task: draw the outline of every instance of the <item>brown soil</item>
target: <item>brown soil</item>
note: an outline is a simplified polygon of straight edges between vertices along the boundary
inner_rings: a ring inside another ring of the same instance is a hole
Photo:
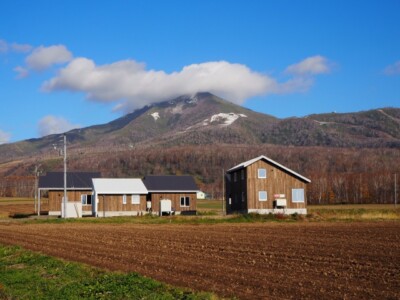
[[[112,270],[133,271],[173,285],[214,292],[222,296],[234,296],[244,299],[396,299],[400,299],[400,222],[363,222],[354,223],[235,224],[205,225],[71,224],[36,224],[32,225],[10,224],[0,224],[0,243],[21,245],[26,248],[70,260],[77,261]]]

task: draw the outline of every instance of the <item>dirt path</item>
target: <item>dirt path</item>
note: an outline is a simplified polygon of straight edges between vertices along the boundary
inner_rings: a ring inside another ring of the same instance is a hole
[[[319,299],[323,298],[338,299],[400,299],[400,222],[375,222],[373,223],[327,223],[202,225],[70,224],[0,225],[0,243],[16,244],[36,251],[113,270],[132,271],[175,285],[200,290],[213,291],[222,296],[235,296],[245,299]]]

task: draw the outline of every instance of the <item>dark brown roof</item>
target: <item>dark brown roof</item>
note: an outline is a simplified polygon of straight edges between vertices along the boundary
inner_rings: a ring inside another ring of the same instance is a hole
[[[167,176],[161,176],[151,175],[146,177],[142,180],[149,192],[155,191],[172,192],[197,192],[198,188],[192,176],[175,176],[171,175]]]
[[[86,188],[88,189],[92,189],[92,178],[101,178],[101,172],[67,172],[67,189],[82,189]],[[39,188],[48,189],[63,189],[64,185],[64,172],[47,172],[47,174],[39,177]]]

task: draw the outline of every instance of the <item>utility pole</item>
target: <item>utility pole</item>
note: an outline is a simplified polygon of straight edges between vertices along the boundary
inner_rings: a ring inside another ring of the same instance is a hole
[[[63,207],[64,215],[63,213],[63,218],[66,218],[67,216],[67,210],[66,212],[67,206],[67,164],[66,141],[66,135],[65,133],[63,137],[64,139],[64,149],[63,153],[64,157],[64,192]]]
[[[38,207],[38,182],[39,170],[40,164],[36,164],[35,167],[34,173],[35,179],[35,186],[34,197],[35,195],[34,202],[34,210],[36,214]]]
[[[225,215],[224,210],[225,212],[224,208],[225,204],[225,173],[223,168],[222,171],[222,215]]]

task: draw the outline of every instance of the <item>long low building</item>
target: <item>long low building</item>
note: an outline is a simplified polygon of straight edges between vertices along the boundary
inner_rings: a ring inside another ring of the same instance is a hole
[[[75,213],[75,207],[78,211],[78,215],[92,215],[92,178],[101,178],[101,172],[68,172],[67,175],[66,187],[67,193],[67,198],[68,202],[73,204],[74,206],[73,212]],[[64,172],[47,172],[46,175],[39,177],[38,186],[38,212],[40,215],[41,207],[41,196],[46,195],[48,199],[48,214],[54,216],[61,216],[63,197],[64,199]]]
[[[93,210],[93,216],[100,217],[123,216],[137,216],[146,213],[146,203],[148,191],[143,183],[141,179],[129,178],[94,178],[92,180],[94,201],[92,206]]]
[[[196,214],[196,195],[198,188],[192,176],[146,176],[143,180],[138,178],[101,178],[101,174],[97,172],[67,172],[67,202],[65,206],[68,214],[62,214],[64,207],[63,202],[64,192],[63,188],[64,182],[64,172],[49,172],[39,178],[39,204],[41,195],[47,196],[49,203],[49,215],[57,216],[72,217],[92,216],[99,217],[126,216],[135,216],[149,213],[157,215],[172,214]]]

